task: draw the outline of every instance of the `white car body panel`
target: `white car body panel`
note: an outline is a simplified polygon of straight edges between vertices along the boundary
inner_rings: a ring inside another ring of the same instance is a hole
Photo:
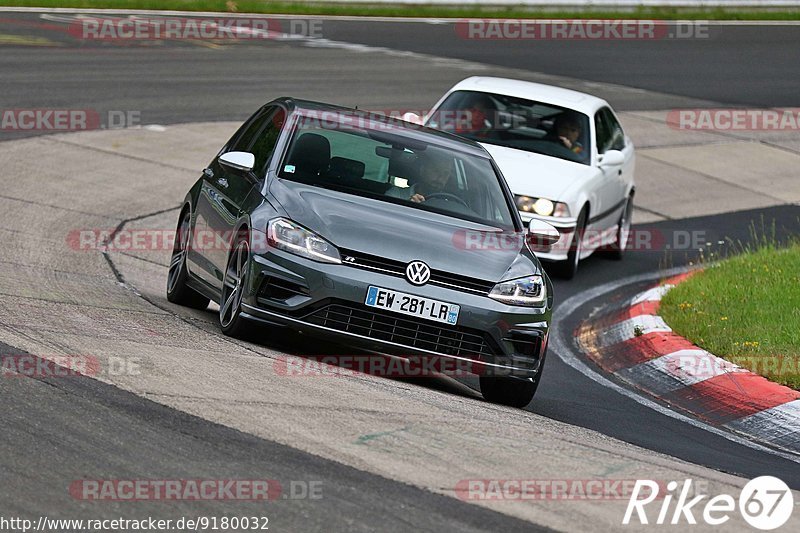
[[[474,91],[505,95],[542,102],[578,111],[589,117],[591,145],[590,164],[586,165],[554,157],[486,143],[481,143],[494,158],[514,194],[548,199],[552,201],[565,203],[569,207],[570,217],[546,217],[524,212],[519,212],[526,224],[532,217],[552,224],[563,233],[562,240],[548,252],[535,252],[541,259],[557,261],[566,260],[579,214],[584,205],[589,205],[589,218],[580,259],[590,256],[598,247],[614,243],[625,202],[634,189],[635,151],[632,142],[625,135],[624,164],[614,167],[601,167],[596,145],[595,114],[606,106],[618,120],[610,106],[605,100],[583,93],[558,87],[512,79],[488,77],[470,77],[456,84],[432,107],[434,112],[451,93],[458,91]],[[427,115],[422,121],[427,123]]]

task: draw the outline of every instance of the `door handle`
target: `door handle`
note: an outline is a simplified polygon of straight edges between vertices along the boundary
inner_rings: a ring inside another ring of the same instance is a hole
[[[211,178],[213,178],[214,174],[213,170],[210,168],[205,168],[203,171],[204,176],[210,179]]]
[[[217,181],[218,185],[219,185],[224,188],[226,188],[228,187],[228,183],[227,179],[223,178],[219,178]]]

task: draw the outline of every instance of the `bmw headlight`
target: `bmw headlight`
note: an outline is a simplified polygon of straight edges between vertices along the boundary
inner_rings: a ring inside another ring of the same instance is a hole
[[[528,213],[533,213],[542,216],[569,217],[570,215],[568,206],[561,202],[555,202],[545,198],[538,198],[519,195],[515,195],[515,201],[518,209],[523,212]]]
[[[490,292],[489,297],[501,302],[511,305],[530,307],[539,307],[543,305],[547,298],[546,286],[541,275],[536,275],[497,283]]]
[[[341,258],[336,247],[323,238],[295,223],[285,218],[275,218],[268,223],[267,236],[268,243],[272,246],[303,257],[317,261],[341,264]]]

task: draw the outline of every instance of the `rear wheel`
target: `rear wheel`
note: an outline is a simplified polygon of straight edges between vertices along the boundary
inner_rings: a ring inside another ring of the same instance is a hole
[[[187,286],[188,271],[186,265],[186,257],[188,253],[191,230],[191,212],[187,206],[181,215],[174,241],[173,250],[168,273],[167,286],[167,300],[173,303],[201,310],[207,308],[210,300]]]
[[[246,325],[246,320],[241,317],[241,306],[246,289],[247,275],[249,268],[249,246],[246,236],[239,235],[236,240],[228,259],[220,302],[219,320],[222,331],[225,335],[236,337],[242,336]]]
[[[575,275],[577,271],[583,246],[583,240],[586,228],[588,211],[585,206],[581,211],[576,223],[576,228],[570,248],[566,260],[555,263],[550,269],[550,273],[564,279],[572,279]]]

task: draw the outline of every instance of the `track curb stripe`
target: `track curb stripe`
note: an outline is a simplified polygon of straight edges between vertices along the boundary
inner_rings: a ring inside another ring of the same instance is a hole
[[[586,355],[601,368],[636,388],[712,425],[746,435],[751,439],[800,454],[800,392],[770,381],[759,375],[706,351],[673,332],[658,314],[661,298],[673,287],[694,275],[694,271],[672,277],[640,293],[627,302],[621,302],[584,321],[575,332],[579,345]]]

